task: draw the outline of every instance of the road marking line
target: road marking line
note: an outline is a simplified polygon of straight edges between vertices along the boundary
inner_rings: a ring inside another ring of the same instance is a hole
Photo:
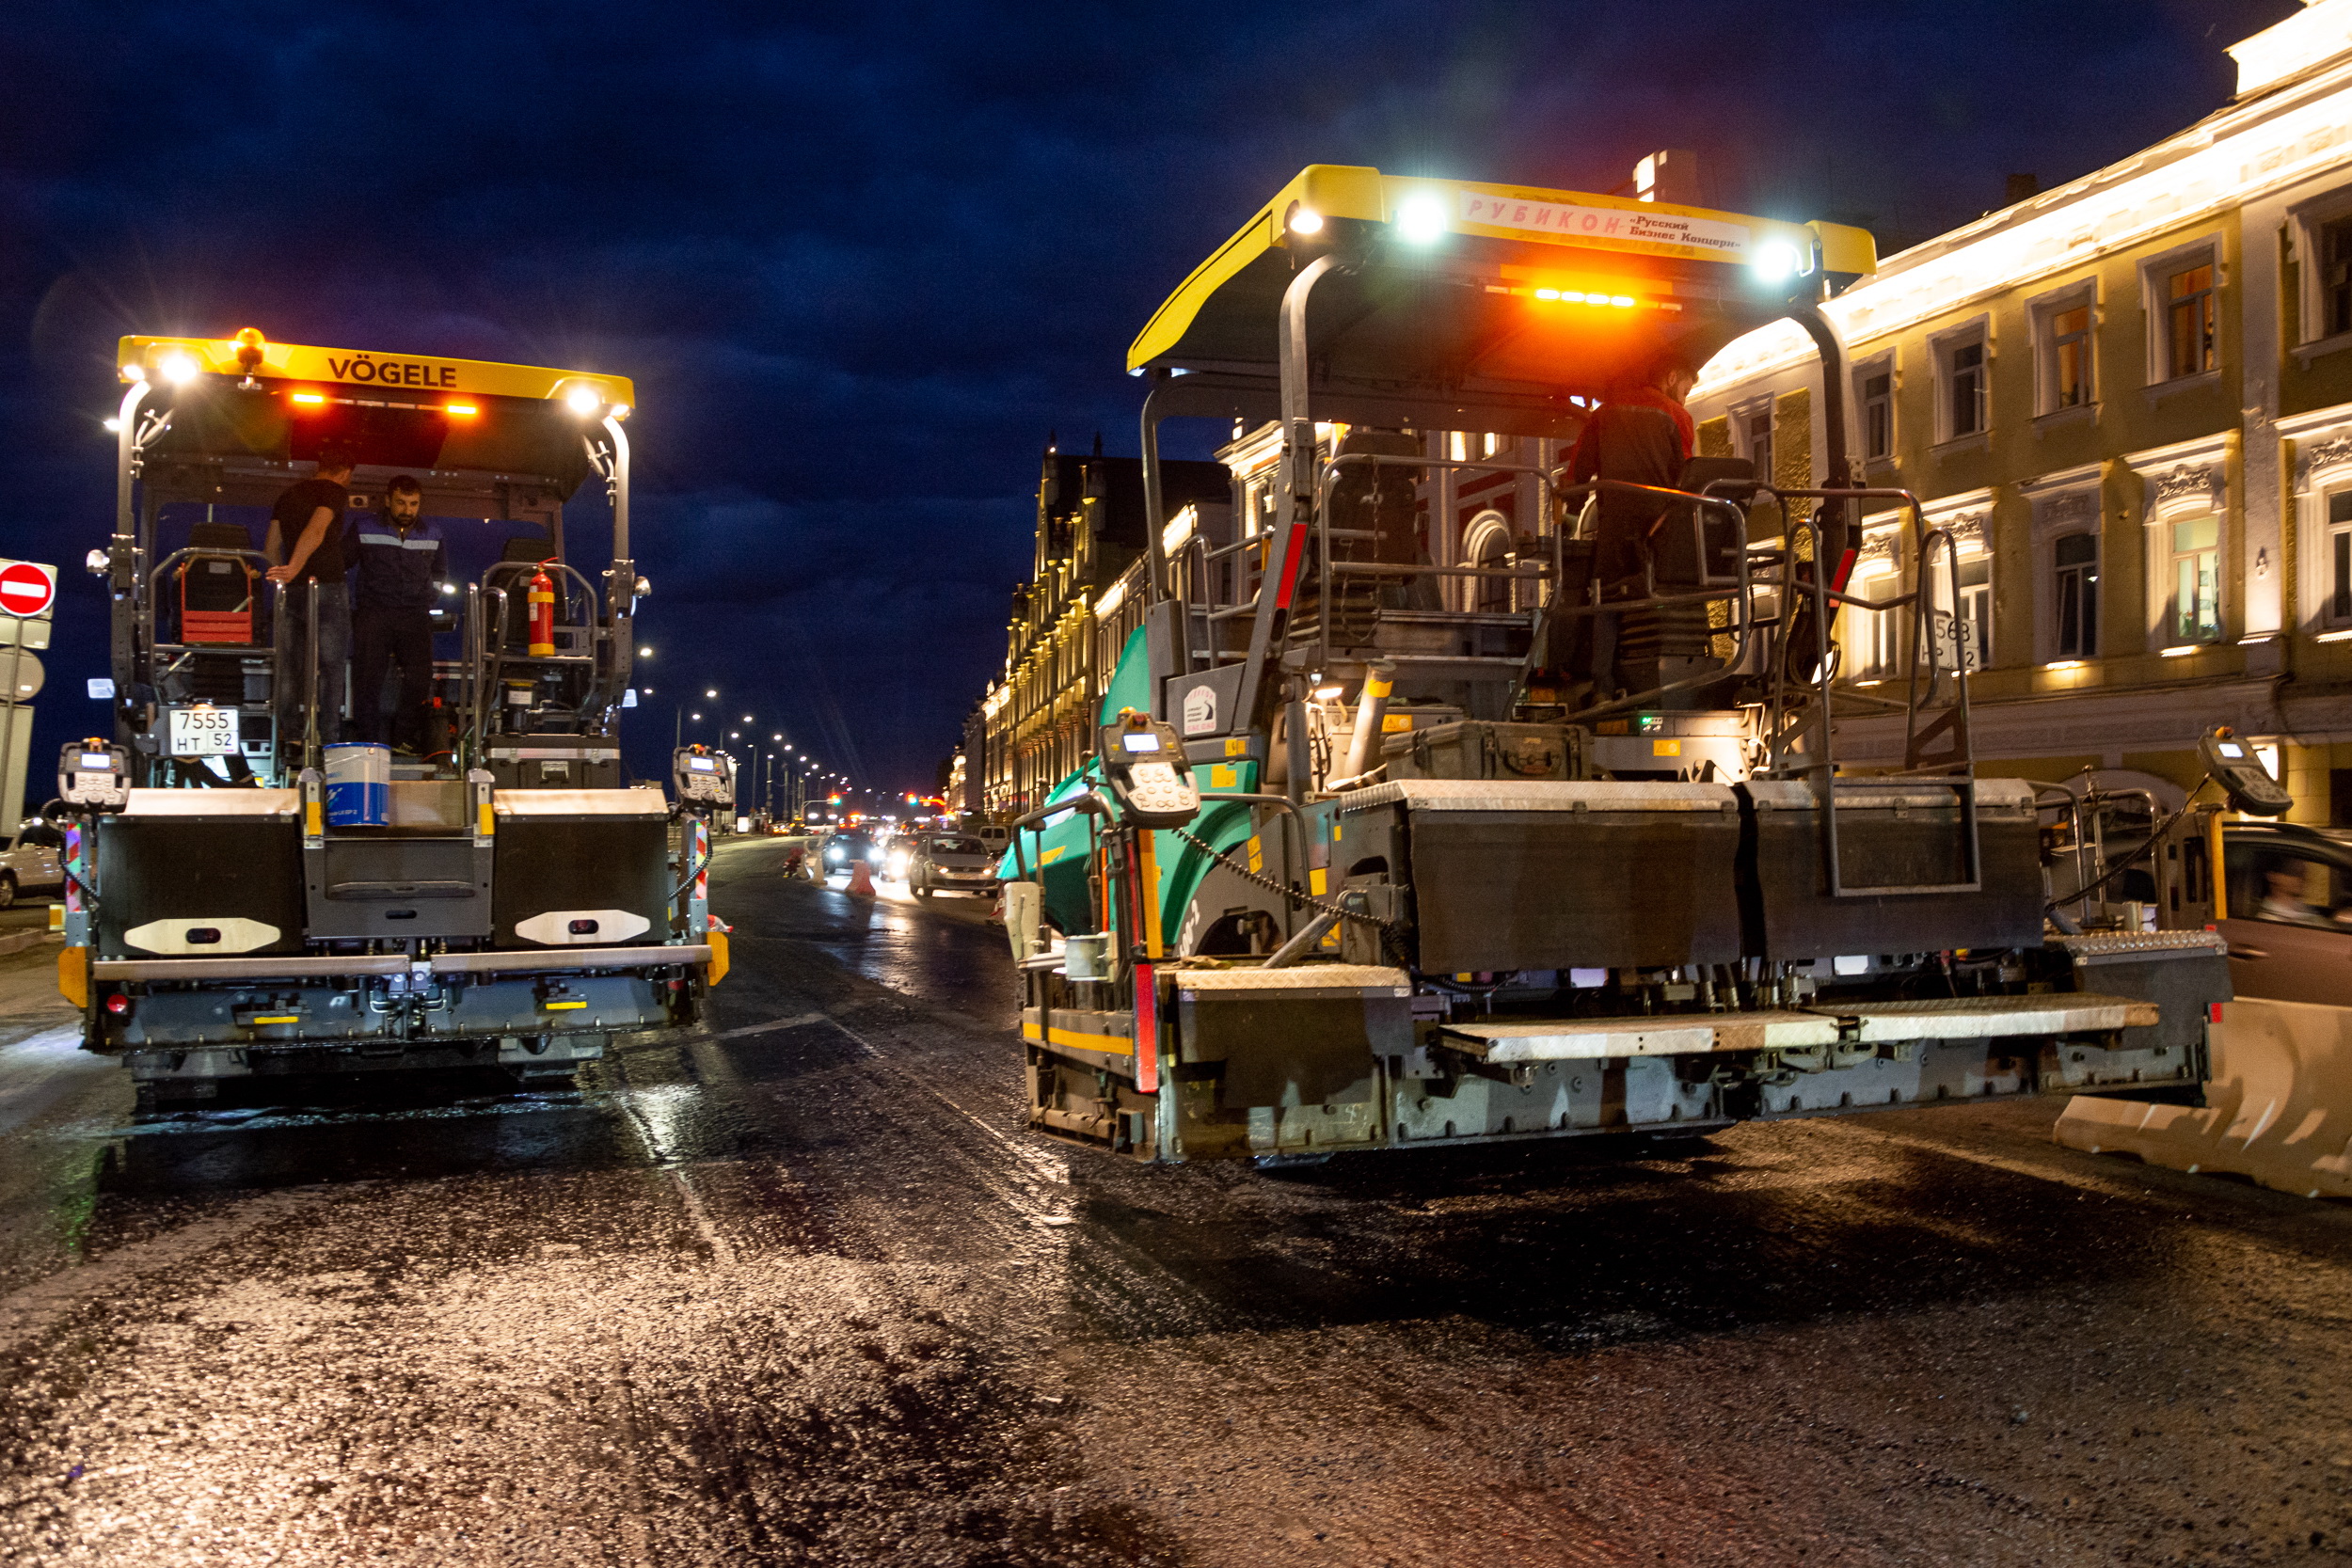
[[[710,1034],[703,1037],[709,1040],[723,1040],[812,1025],[828,1021],[827,1015],[820,1013],[808,1013],[785,1019],[740,1026]]]
[[[1058,1187],[1068,1186],[1067,1164],[1056,1165],[1050,1158],[1025,1147],[926,1084],[917,1085],[932,1098],[971,1123],[1003,1147],[1036,1178]],[[838,1020],[828,1015],[826,1020],[877,1060],[888,1060],[885,1054],[859,1034]]]

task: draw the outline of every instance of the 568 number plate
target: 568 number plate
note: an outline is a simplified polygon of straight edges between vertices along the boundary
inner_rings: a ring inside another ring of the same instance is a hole
[[[169,753],[174,756],[233,755],[238,750],[239,728],[236,711],[202,708],[169,710]]]

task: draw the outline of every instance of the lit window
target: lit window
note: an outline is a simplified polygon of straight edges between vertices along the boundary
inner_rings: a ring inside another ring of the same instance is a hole
[[[1861,381],[1861,404],[1864,456],[1869,460],[1883,460],[1893,456],[1894,408],[1891,370],[1880,370],[1866,374]]]
[[[2061,659],[2090,658],[2097,654],[2098,588],[2098,538],[2094,532],[2078,532],[2058,537],[2054,544],[2055,657]]]
[[[1992,603],[1990,557],[1982,553],[1959,559],[1952,568],[1947,567],[1939,551],[1936,566],[1931,575],[1941,649],[1938,657],[1942,668],[1957,667],[1975,673],[1990,664]],[[1945,576],[1947,569],[1957,570],[1959,602],[1956,615],[1951,603],[1951,580]]]
[[[1963,668],[1972,673],[1989,668],[1991,648],[1992,594],[1990,576],[1991,562],[1988,556],[1979,555],[1958,562],[1960,597],[1959,619],[1955,628]]]
[[[1883,680],[1898,673],[1902,608],[1873,611],[1851,606],[1839,612],[1837,639],[1847,651],[1851,675],[1857,680]],[[1890,597],[1899,592],[1900,583],[1890,555],[1883,553],[1856,566],[1851,591],[1855,597],[1873,600]]]
[[[2087,304],[2049,315],[2046,325],[2048,339],[2046,365],[2047,413],[2080,406],[2091,401],[2090,309]]]
[[[2169,578],[2172,595],[2169,620],[2171,642],[2181,644],[2213,641],[2219,636],[2218,597],[2218,517],[2208,515],[2173,521],[2168,528],[2172,567]]]
[[[1450,435],[1450,459],[1454,462],[1463,462],[1468,460],[1469,454],[1467,434],[1455,431]]]
[[[2215,270],[2210,261],[2169,276],[2166,290],[2166,374],[2171,379],[2199,374],[2216,368],[2217,363]]]

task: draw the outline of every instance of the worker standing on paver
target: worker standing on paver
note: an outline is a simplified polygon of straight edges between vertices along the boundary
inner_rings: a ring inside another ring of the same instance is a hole
[[[321,745],[341,741],[346,662],[350,650],[351,621],[343,523],[353,463],[347,455],[332,451],[321,455],[313,477],[292,485],[274,503],[264,548],[271,562],[267,580],[289,588],[282,599],[276,703],[282,745],[302,735],[302,707],[311,692],[311,584],[316,583],[316,670],[317,732]]]
[[[447,575],[446,539],[437,524],[422,516],[422,488],[415,478],[403,474],[389,482],[382,509],[354,530],[353,641],[355,670],[354,731],[356,739],[381,743],[389,740],[397,749],[421,755],[429,748],[428,710],[433,674],[432,610]],[[388,671],[397,668],[400,687],[389,727],[382,710],[382,689]]]

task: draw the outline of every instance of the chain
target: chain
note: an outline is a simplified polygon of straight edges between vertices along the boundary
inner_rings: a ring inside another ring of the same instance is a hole
[[[1377,928],[1385,935],[1394,935],[1398,924],[1359,911],[1325,902],[1279,881],[1253,871],[1184,828],[1168,830],[1248,882],[1277,895],[1295,905]]]

